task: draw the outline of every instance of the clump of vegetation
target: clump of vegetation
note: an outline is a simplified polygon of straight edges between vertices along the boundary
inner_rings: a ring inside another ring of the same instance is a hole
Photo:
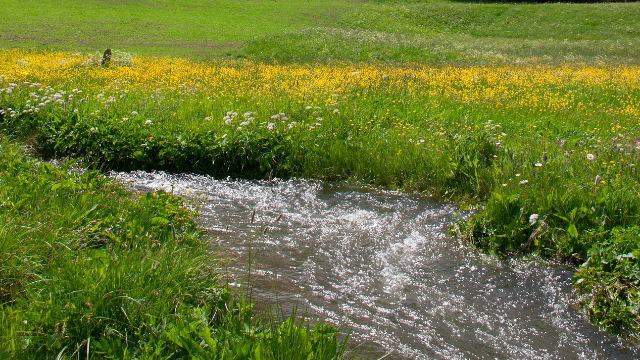
[[[638,289],[640,282],[640,227],[634,226],[627,228],[616,228],[609,234],[596,234],[605,240],[594,244],[590,250],[588,260],[581,266],[576,274],[574,282],[579,291],[583,296],[581,303],[585,307],[590,318],[597,324],[612,333],[623,334],[640,334],[640,293]]]
[[[70,358],[80,355],[86,357],[155,359],[192,357],[199,358],[337,358],[344,352],[344,342],[338,341],[336,329],[323,323],[311,328],[305,318],[294,314],[282,321],[280,313],[262,319],[253,312],[253,306],[246,297],[221,284],[218,267],[221,261],[194,221],[194,213],[185,207],[182,200],[162,191],[140,195],[125,190],[96,171],[85,171],[72,160],[56,164],[36,160],[26,155],[24,149],[0,137],[0,355],[21,358]]]

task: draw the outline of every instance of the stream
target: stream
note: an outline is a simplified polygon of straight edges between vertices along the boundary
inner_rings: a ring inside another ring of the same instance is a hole
[[[351,343],[359,346],[355,349],[376,359],[385,355],[389,359],[640,359],[639,349],[603,332],[589,322],[583,312],[575,306],[576,299],[571,282],[574,270],[568,266],[536,260],[501,260],[473,249],[448,235],[447,228],[459,211],[455,205],[412,194],[380,190],[356,185],[334,184],[308,180],[266,181],[221,180],[198,175],[134,172],[111,174],[119,180],[130,184],[139,191],[164,190],[198,198],[201,223],[218,242],[218,246],[236,260],[225,266],[231,277],[241,284],[246,283],[250,256],[254,301],[260,304],[276,299],[289,309],[296,303],[312,318],[322,319],[346,331],[351,330]]]

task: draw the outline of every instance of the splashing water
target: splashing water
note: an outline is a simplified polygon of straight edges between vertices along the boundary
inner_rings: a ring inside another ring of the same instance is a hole
[[[524,260],[502,261],[469,248],[447,235],[447,228],[458,210],[454,205],[427,199],[421,196],[348,185],[299,180],[266,182],[217,180],[204,176],[135,172],[113,174],[116,178],[129,183],[140,189],[162,189],[182,194],[200,194],[201,223],[214,237],[220,236],[219,246],[238,258],[227,268],[240,282],[245,281],[251,247],[253,290],[258,302],[273,298],[276,291],[279,303],[288,304],[298,301],[313,315],[335,325],[352,328],[352,338],[365,353],[373,341],[371,353],[374,358],[390,351],[389,358],[410,359],[640,359],[640,350],[598,330],[574,306],[575,300],[571,283],[573,272],[569,266]]]

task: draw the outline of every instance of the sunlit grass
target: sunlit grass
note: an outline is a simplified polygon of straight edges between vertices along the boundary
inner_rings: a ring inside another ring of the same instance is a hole
[[[63,5],[55,0],[5,0],[0,11],[0,46],[6,48],[78,51],[89,52],[114,48],[145,56],[171,56],[202,60],[226,58],[246,58],[267,62],[307,63],[372,62],[447,64],[502,64],[525,63],[562,64],[580,62],[595,64],[637,64],[640,57],[639,28],[640,5],[636,2],[588,4],[564,3],[482,3],[473,1],[357,0],[284,0],[272,1],[250,0],[193,0],[189,1],[155,0],[120,1],[66,0]]]

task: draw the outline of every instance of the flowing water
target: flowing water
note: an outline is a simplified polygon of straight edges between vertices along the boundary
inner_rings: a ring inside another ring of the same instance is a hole
[[[361,187],[300,180],[263,182],[217,180],[204,176],[135,172],[114,174],[118,178],[144,190],[162,189],[182,194],[199,194],[201,221],[213,237],[220,237],[219,246],[238,259],[228,265],[229,272],[241,283],[245,282],[251,249],[254,300],[260,303],[277,296],[281,304],[299,303],[311,315],[338,326],[352,329],[352,341],[377,357],[389,353],[387,358],[402,359],[640,359],[640,350],[600,331],[589,323],[584,315],[573,307],[576,301],[571,282],[573,272],[571,267],[523,260],[501,261],[465,246],[446,232],[457,211],[456,206],[413,195]]]

